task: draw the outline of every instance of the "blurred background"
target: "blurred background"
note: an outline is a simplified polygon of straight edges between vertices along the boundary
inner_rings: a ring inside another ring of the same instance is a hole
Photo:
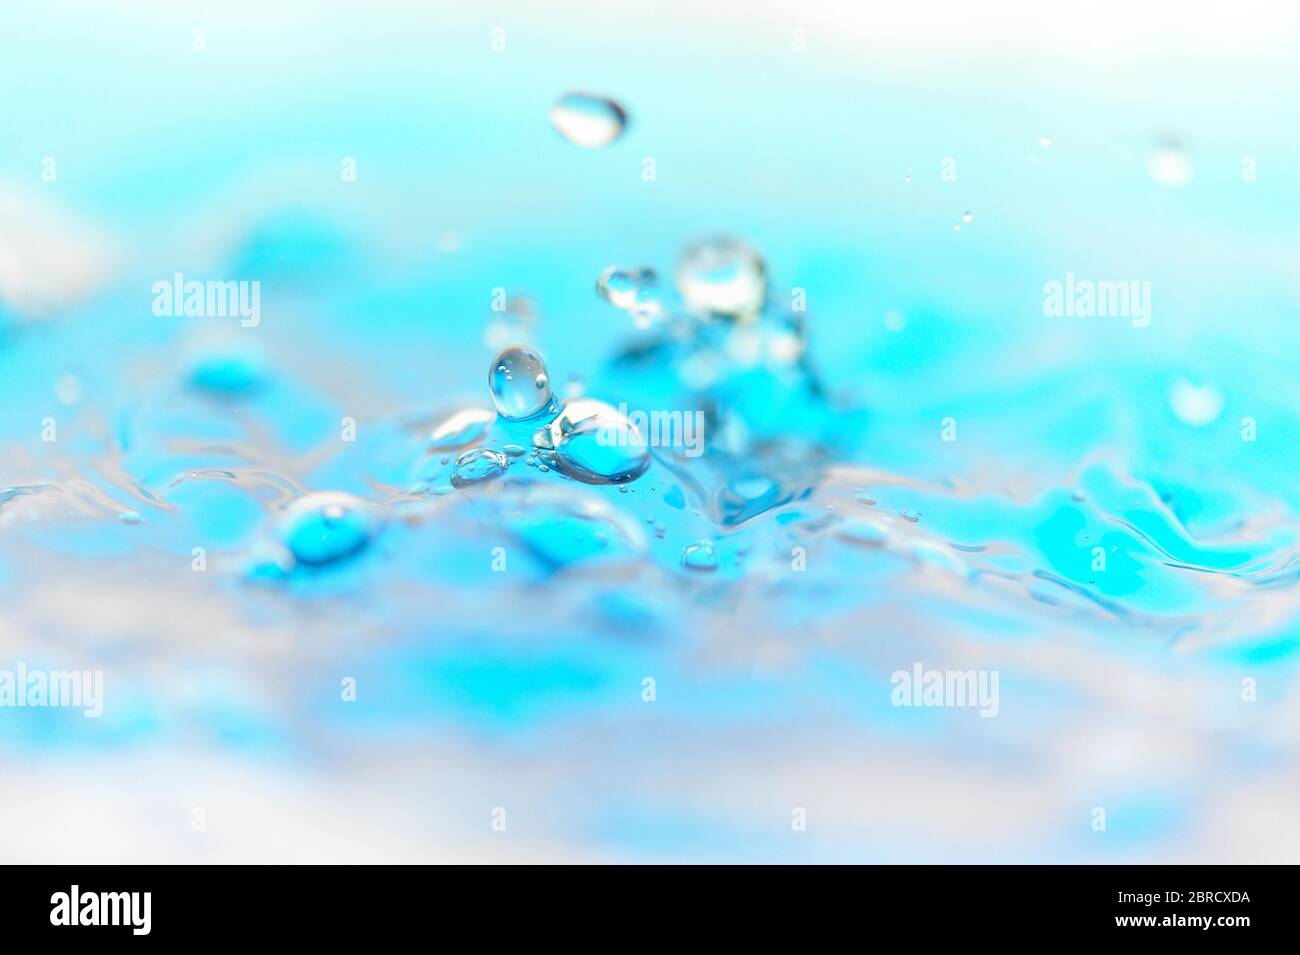
[[[103,672],[103,711],[0,706],[0,860],[9,861],[1286,862],[1300,855],[1297,550],[1300,450],[1300,147],[1293,114],[1300,12],[1272,3],[889,3],[370,3],[47,3],[0,16],[0,667]],[[589,484],[530,447],[536,425],[494,420],[487,375],[499,348],[516,341],[538,350],[556,398],[705,415],[708,449],[698,458],[660,447],[633,481]],[[914,668],[998,674],[998,708],[893,706],[891,675]],[[1047,314],[1045,286],[1068,278],[1148,287],[1148,318]],[[156,284],[188,280],[258,284],[257,316],[158,314]],[[610,267],[653,271],[647,312],[617,306],[597,282]],[[749,279],[754,307],[710,315],[699,297]],[[558,102],[579,90],[577,118],[612,142],[584,146]]]

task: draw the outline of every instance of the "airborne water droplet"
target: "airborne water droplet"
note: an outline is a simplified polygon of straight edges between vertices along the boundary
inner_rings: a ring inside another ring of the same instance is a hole
[[[624,130],[627,120],[626,113],[618,103],[606,97],[578,92],[570,92],[561,97],[551,109],[549,118],[554,128],[572,144],[586,148],[597,148],[606,146],[615,141]]]
[[[763,259],[753,247],[741,241],[728,238],[716,238],[694,244],[684,250],[676,269],[676,283],[682,298],[689,309],[699,314],[724,316],[744,320],[751,319],[762,309],[766,296],[766,269]]]
[[[501,417],[510,420],[529,419],[555,407],[544,361],[535,350],[521,345],[514,345],[503,350],[492,362],[489,375],[489,387],[495,405]]]
[[[640,475],[649,464],[649,454],[644,440],[637,428],[618,410],[601,402],[589,399],[578,399],[570,402],[548,427],[546,437],[553,447],[557,466],[566,475],[588,484],[610,484],[631,481]]]

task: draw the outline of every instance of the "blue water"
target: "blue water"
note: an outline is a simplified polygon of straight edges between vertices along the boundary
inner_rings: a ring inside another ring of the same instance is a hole
[[[0,40],[0,597],[0,664],[103,670],[105,714],[0,708],[0,757],[26,780],[0,815],[0,857],[95,859],[542,859],[960,861],[1286,860],[1300,839],[1294,792],[1300,511],[1296,205],[1300,155],[1287,105],[1298,79],[1249,47],[1179,56],[1177,46],[1072,73],[1032,57],[1018,76],[977,39],[960,56],[872,57],[811,17],[807,53],[793,54],[785,20],[624,23],[595,9],[263,14],[239,6],[127,16],[84,10],[74,34],[51,12],[26,10]],[[915,665],[1000,674],[1000,712],[891,705],[891,674]],[[1046,315],[1044,285],[1065,278],[1150,283],[1149,319]],[[258,282],[258,317],[157,314],[155,283]],[[609,145],[583,148],[552,129],[550,109],[573,89],[614,97],[628,121]],[[619,439],[633,411],[702,421],[698,447]],[[545,369],[504,381],[497,353],[516,342],[534,349]],[[1172,134],[1189,180],[1158,163]]]

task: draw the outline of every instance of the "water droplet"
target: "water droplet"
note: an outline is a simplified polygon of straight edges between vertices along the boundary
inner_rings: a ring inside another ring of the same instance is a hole
[[[637,328],[648,328],[660,317],[662,310],[658,276],[654,269],[644,268],[634,270],[618,266],[610,266],[601,273],[597,283],[598,290],[603,298],[615,306],[628,312]]]
[[[1041,146],[1045,148],[1050,148],[1053,143],[1052,137],[1045,135],[1041,136],[1039,141]]]
[[[488,427],[492,424],[496,417],[495,413],[483,408],[472,407],[460,410],[450,415],[433,429],[430,436],[430,448],[436,450],[460,448],[480,440]]]
[[[292,502],[285,510],[280,520],[278,534],[280,540],[299,563],[312,566],[324,565],[355,555],[366,547],[378,531],[379,525],[369,505],[354,496],[339,492],[321,492],[305,495]]]
[[[119,514],[119,520],[125,524],[140,524],[143,520],[142,516],[137,511],[124,511]]]
[[[747,243],[728,238],[715,238],[691,245],[684,251],[677,266],[676,283],[680,294],[687,307],[698,314],[724,316],[743,320],[752,318],[762,309],[766,295],[766,267],[759,253]]]
[[[601,96],[579,92],[570,92],[561,97],[551,109],[549,118],[554,128],[572,144],[586,148],[597,148],[609,145],[619,137],[625,128],[627,117],[622,107],[614,100]]]
[[[1170,394],[1170,401],[1173,409],[1178,418],[1189,425],[1200,427],[1211,423],[1220,416],[1224,403],[1224,395],[1213,385],[1196,385],[1184,379],[1180,379],[1173,384]]]
[[[618,410],[601,402],[589,399],[578,399],[569,403],[548,427],[546,436],[555,451],[555,463],[563,473],[585,483],[594,484],[623,483],[637,478],[649,464],[649,454],[644,439],[636,428]]]
[[[544,361],[536,351],[525,346],[515,345],[504,349],[492,363],[489,375],[489,386],[493,400],[501,417],[510,420],[522,420],[534,417],[554,408],[551,389]]]
[[[466,451],[459,456],[450,480],[453,487],[462,488],[492,480],[504,473],[509,465],[509,459],[502,453],[494,450],[478,448]]]
[[[1170,140],[1157,147],[1148,157],[1148,173],[1154,181],[1167,188],[1181,188],[1191,180],[1193,173],[1192,162],[1179,143]]]
[[[970,223],[973,219],[973,214],[969,211],[965,211],[962,216],[962,221],[965,223]]]
[[[713,543],[706,541],[702,541],[688,545],[682,549],[681,560],[683,566],[693,570],[708,572],[718,570],[718,560]]]

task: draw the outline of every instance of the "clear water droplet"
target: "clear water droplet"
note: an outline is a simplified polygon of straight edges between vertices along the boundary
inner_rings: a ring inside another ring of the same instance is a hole
[[[510,420],[525,420],[554,409],[551,387],[544,361],[536,351],[525,346],[513,345],[502,351],[493,361],[489,375],[489,387],[495,405],[501,417]]]
[[[762,309],[766,296],[766,266],[758,252],[748,244],[731,238],[715,238],[687,246],[679,260],[676,272],[676,283],[683,301],[690,310],[700,315],[721,316],[744,320],[752,319]]]
[[[658,274],[651,268],[629,269],[619,266],[610,266],[603,271],[597,281],[597,288],[603,298],[615,306],[628,312],[637,328],[649,328],[662,314],[662,306]]]
[[[973,219],[973,214],[969,211],[965,211],[962,216],[962,221],[965,223],[970,223]]]
[[[354,496],[339,492],[320,492],[306,495],[292,502],[284,512],[279,523],[279,538],[298,563],[311,566],[325,565],[352,556],[365,548],[377,533],[379,526],[369,505]]]
[[[606,97],[580,92],[570,92],[561,97],[551,109],[549,119],[554,128],[570,143],[585,148],[600,148],[612,143],[622,134],[627,122],[626,113],[618,103]]]
[[[507,470],[510,462],[506,455],[491,449],[476,448],[462,453],[458,458],[450,480],[453,487],[462,488],[481,483],[497,478]]]
[[[641,433],[618,410],[602,402],[589,399],[578,399],[569,403],[547,428],[547,438],[554,449],[555,463],[564,474],[588,484],[611,484],[631,481],[640,475],[649,464],[649,453]]]
[[[685,546],[681,554],[681,562],[684,567],[692,570],[708,572],[718,570],[718,561],[715,549],[712,543],[707,541],[701,541]]]

